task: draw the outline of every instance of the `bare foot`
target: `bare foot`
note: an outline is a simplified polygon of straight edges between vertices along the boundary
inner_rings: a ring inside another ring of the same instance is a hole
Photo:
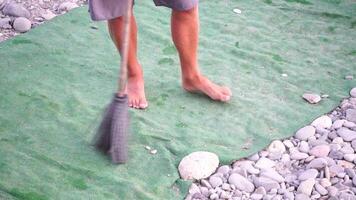
[[[148,107],[148,104],[145,96],[144,87],[144,83],[143,76],[141,75],[139,76],[129,76],[128,79],[127,90],[129,101],[129,107],[140,109],[144,109]]]
[[[208,79],[205,77],[201,75],[197,77],[192,79],[183,79],[183,88],[188,91],[191,92],[202,92],[208,96],[212,99],[218,101],[226,102],[230,100],[232,93],[230,89],[224,86],[220,86],[212,82]]]

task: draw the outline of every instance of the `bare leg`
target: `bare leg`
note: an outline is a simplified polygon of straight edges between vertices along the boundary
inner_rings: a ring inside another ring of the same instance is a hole
[[[129,98],[129,106],[131,107],[145,109],[148,105],[145,95],[143,75],[142,69],[138,61],[137,56],[137,27],[135,18],[132,14],[132,17],[130,27],[131,28],[130,32],[130,36],[128,56],[128,78],[127,91]],[[123,41],[123,35],[124,21],[123,17],[119,17],[108,21],[108,27],[110,35],[114,43],[119,51]]]
[[[199,24],[198,5],[196,7],[186,11],[180,11],[172,10],[171,23],[171,30],[173,41],[178,51],[181,65],[182,77],[183,88],[191,92],[198,91],[204,93],[214,100],[223,101],[228,101],[232,94],[229,88],[222,86],[217,85],[212,82],[201,74],[199,70],[197,58],[198,40],[199,28]]]

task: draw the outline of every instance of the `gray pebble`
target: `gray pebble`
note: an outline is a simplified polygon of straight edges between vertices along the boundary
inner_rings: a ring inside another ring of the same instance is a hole
[[[223,181],[220,177],[216,176],[212,176],[209,178],[209,182],[212,187],[215,188],[221,185],[222,185]]]
[[[31,29],[31,21],[26,18],[22,17],[19,17],[14,20],[13,27],[16,31],[21,32],[26,32]]]
[[[4,7],[2,11],[3,13],[4,14],[9,16],[18,17],[30,18],[31,15],[29,11],[24,7],[20,4],[19,4],[12,2],[8,2]]]
[[[343,138],[344,141],[351,141],[355,139],[356,139],[356,132],[344,127],[343,127],[339,129],[338,128],[337,133],[338,135]]]
[[[306,140],[311,137],[315,135],[316,129],[312,126],[306,126],[300,129],[295,133],[295,137],[300,140]]]
[[[298,180],[302,181],[306,180],[310,178],[314,179],[316,178],[318,174],[318,170],[314,169],[309,169],[305,171],[303,171],[303,172],[299,174],[298,179]]]
[[[321,195],[323,196],[328,194],[328,191],[321,185],[317,183],[316,183],[314,187],[315,187],[316,191]]]

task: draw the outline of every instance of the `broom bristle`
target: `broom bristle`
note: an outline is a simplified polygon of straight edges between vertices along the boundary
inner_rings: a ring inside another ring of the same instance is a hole
[[[104,112],[102,120],[100,126],[98,127],[96,135],[94,139],[94,143],[96,148],[102,152],[106,154],[110,149],[110,142],[111,134],[110,129],[111,131],[111,125],[114,108],[114,100],[109,104],[108,104]]]
[[[111,136],[110,134],[111,139],[110,152],[112,160],[115,163],[124,163],[127,161],[128,157],[128,147],[129,125],[128,100],[128,99],[127,95],[126,95],[122,97],[116,96],[114,99],[113,104],[113,108],[111,124]]]
[[[110,155],[113,163],[125,163],[128,158],[128,147],[127,142],[129,135],[129,122],[128,103],[128,99],[127,95],[120,97],[115,94],[113,99],[109,105],[106,108],[103,115],[103,118],[98,128],[97,133],[94,139],[94,144],[97,149],[102,152]]]

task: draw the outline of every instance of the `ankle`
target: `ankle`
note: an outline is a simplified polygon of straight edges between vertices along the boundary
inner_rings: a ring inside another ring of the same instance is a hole
[[[128,69],[128,78],[142,78],[143,76],[143,71],[140,65],[140,64],[137,63],[134,67],[134,65],[130,65]]]

